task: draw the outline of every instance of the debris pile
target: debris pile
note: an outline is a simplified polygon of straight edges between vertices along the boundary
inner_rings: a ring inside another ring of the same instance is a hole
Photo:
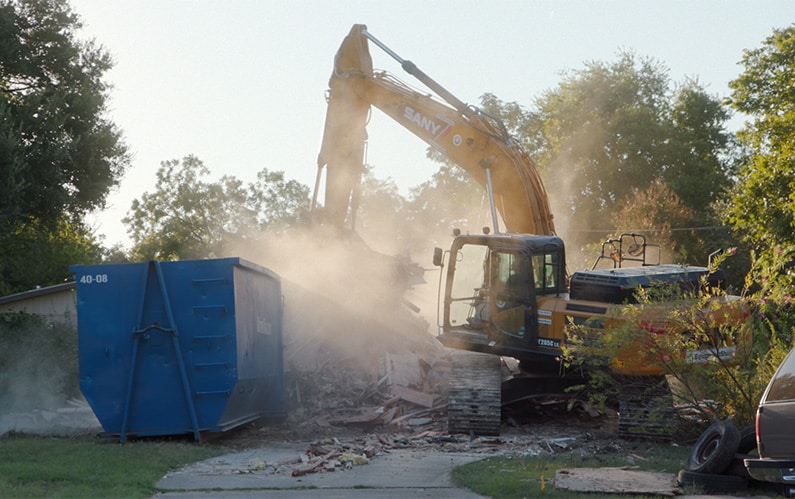
[[[265,248],[259,248],[261,258],[282,276],[282,288],[284,295],[284,342],[285,382],[288,399],[288,422],[291,429],[306,435],[368,431],[421,433],[427,431],[444,432],[447,427],[448,388],[452,363],[452,351],[443,347],[433,335],[428,318],[423,318],[420,303],[431,316],[435,308],[435,296],[423,298],[423,290],[404,272],[397,272],[393,261],[366,248],[355,238],[338,240],[311,233],[306,235],[294,234],[293,240],[275,239]],[[506,366],[510,375],[515,375],[519,366]],[[520,424],[519,418],[513,417],[513,424]]]
[[[365,363],[365,359],[347,358],[334,358],[331,348],[323,361],[311,367],[304,364],[299,367],[294,366],[286,375],[288,392],[293,409],[290,414],[297,426],[306,427],[354,426],[362,428],[372,428],[378,426],[389,426],[393,428],[414,427],[445,424],[446,390],[450,369],[450,353],[429,336],[423,351],[394,353],[387,351]]]
[[[300,476],[321,471],[334,471],[339,468],[350,469],[355,465],[361,465],[368,464],[371,457],[375,456],[378,450],[378,441],[372,441],[356,445],[344,444],[335,438],[311,443],[305,453],[301,455],[299,459],[301,466],[294,468],[291,472],[291,476]]]
[[[383,455],[408,450],[428,452],[458,453],[526,457],[550,456],[559,454],[578,453],[584,456],[626,452],[628,464],[642,458],[643,449],[635,449],[632,442],[617,441],[612,437],[614,430],[601,430],[592,427],[589,431],[572,428],[568,425],[558,426],[553,424],[531,429],[517,430],[500,437],[473,437],[465,435],[452,435],[439,429],[420,429],[408,426],[403,431],[387,432],[370,432],[348,437],[328,437],[314,440],[294,457],[273,462],[264,462],[259,459],[251,459],[246,467],[238,469],[236,473],[258,473],[288,475],[298,477],[316,473],[343,472],[357,466],[366,465]],[[261,432],[268,432],[269,428],[260,428]]]
[[[366,254],[352,262],[348,247],[343,258],[338,259],[337,265],[317,265],[311,279],[284,268],[283,291],[285,295],[285,377],[291,423],[305,427],[354,426],[365,429],[380,426],[402,427],[408,425],[444,424],[447,384],[450,368],[450,353],[431,335],[429,323],[417,313],[418,307],[407,301],[405,283],[396,282],[384,273],[388,267],[380,261],[374,266],[371,255]],[[328,247],[321,252],[327,256],[332,252]]]

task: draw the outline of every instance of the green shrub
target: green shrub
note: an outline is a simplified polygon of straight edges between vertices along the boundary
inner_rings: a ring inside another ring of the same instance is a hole
[[[616,367],[615,359],[644,355],[647,365],[657,367],[666,377],[673,392],[673,400],[682,414],[705,421],[730,418],[739,426],[752,424],[759,400],[772,374],[793,345],[793,329],[795,325],[795,312],[789,292],[793,284],[789,269],[795,251],[774,252],[780,260],[756,261],[746,280],[746,290],[741,297],[728,297],[719,290],[699,294],[685,293],[675,287],[670,287],[638,292],[638,305],[620,307],[596,328],[588,324],[570,327],[570,346],[564,355],[571,365],[586,366],[590,377],[589,386],[581,387],[592,403],[603,405],[621,392],[626,379],[612,375],[610,367]],[[658,381],[649,376],[649,387],[654,386]],[[701,352],[699,359],[692,352]]]

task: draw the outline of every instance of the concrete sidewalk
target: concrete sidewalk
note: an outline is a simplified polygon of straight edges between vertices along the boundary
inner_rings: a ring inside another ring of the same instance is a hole
[[[358,465],[346,470],[338,468],[332,472],[319,472],[297,477],[290,476],[294,466],[278,465],[295,459],[307,449],[307,443],[289,443],[226,455],[199,462],[165,476],[156,485],[161,491],[153,497],[160,499],[258,498],[277,499],[321,498],[326,499],[367,499],[371,498],[396,499],[438,498],[443,499],[473,499],[483,497],[467,489],[454,487],[451,477],[453,467],[487,458],[490,454],[443,452],[426,449],[392,449],[373,457],[368,464]],[[735,499],[731,495],[682,495],[677,499]]]
[[[448,453],[414,449],[392,450],[373,457],[368,464],[358,465],[346,470],[341,469],[331,472],[319,472],[297,477],[291,476],[289,469],[276,464],[297,458],[306,448],[307,444],[282,444],[277,446],[231,454],[196,463],[166,476],[157,483],[157,488],[163,491],[154,497],[161,498],[204,498],[217,497],[250,498],[313,498],[475,498],[482,497],[466,489],[456,488],[449,477],[455,466],[487,458],[482,454]]]

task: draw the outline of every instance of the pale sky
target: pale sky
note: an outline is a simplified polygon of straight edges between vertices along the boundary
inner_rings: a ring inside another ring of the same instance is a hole
[[[723,98],[729,94],[728,82],[738,76],[743,49],[756,49],[773,30],[795,23],[795,4],[790,0],[545,1],[537,0],[341,0],[335,1],[211,0],[69,0],[85,24],[81,38],[93,38],[111,53],[117,64],[105,77],[113,86],[109,117],[120,127],[134,157],[120,188],[109,197],[109,208],[90,220],[98,235],[105,235],[105,244],[131,245],[121,221],[134,199],[155,189],[155,174],[161,162],[195,154],[213,173],[212,181],[228,173],[244,181],[253,181],[262,168],[278,171],[313,188],[326,104],[324,98],[335,52],[353,24],[366,24],[371,33],[404,59],[408,59],[466,103],[478,104],[481,95],[488,92],[505,101],[531,107],[536,97],[559,84],[562,71],[583,68],[585,61],[614,61],[619,50],[627,49],[666,65],[673,82],[696,77],[712,94]],[[368,164],[375,166],[376,177],[393,179],[403,192],[429,179],[437,167],[425,157],[426,144],[375,110],[369,127]],[[385,53],[372,45],[374,68],[387,70],[411,86],[420,86]]]

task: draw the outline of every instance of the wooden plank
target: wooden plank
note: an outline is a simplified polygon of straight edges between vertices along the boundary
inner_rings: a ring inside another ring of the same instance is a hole
[[[411,386],[417,386],[422,384],[423,378],[423,374],[416,353],[400,354],[390,353],[386,352],[385,359],[387,366],[388,384],[392,385]]]
[[[377,407],[365,407],[359,409],[356,414],[348,416],[337,423],[346,424],[362,424],[373,423],[381,417],[383,411],[379,411]]]
[[[393,395],[404,400],[423,407],[432,408],[434,401],[434,395],[421,392],[399,385],[393,385],[390,389]]]
[[[383,418],[383,424],[385,425],[389,425],[393,420],[398,411],[398,407],[392,407],[385,412]]]
[[[616,494],[651,494],[663,496],[672,496],[681,494],[681,490],[678,486],[676,476],[673,474],[631,470],[620,468],[576,468],[557,470],[555,476],[555,488],[578,492],[596,492]]]

